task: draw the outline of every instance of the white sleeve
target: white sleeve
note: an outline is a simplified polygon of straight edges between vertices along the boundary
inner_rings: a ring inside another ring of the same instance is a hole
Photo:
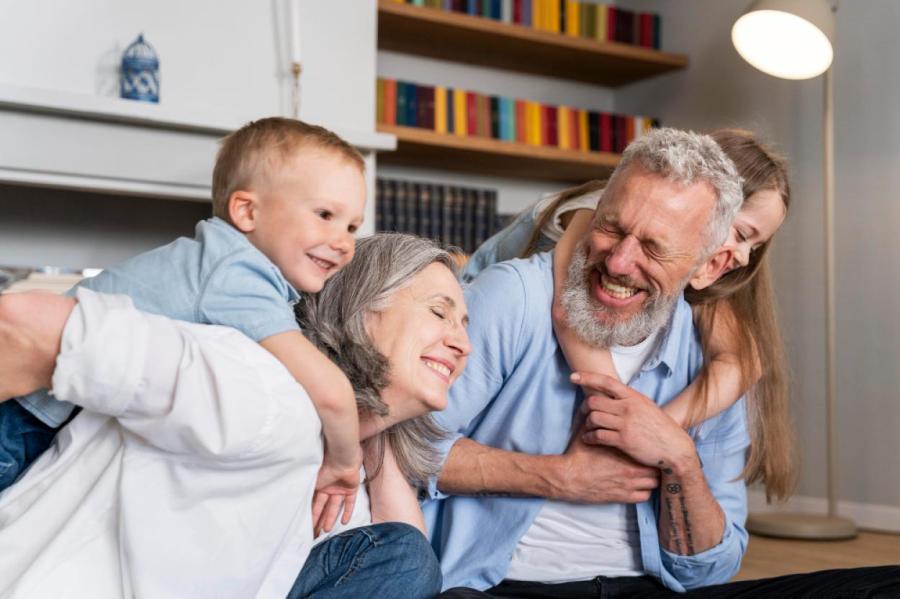
[[[57,397],[96,412],[116,417],[123,427],[153,445],[171,452],[211,457],[253,458],[292,443],[298,430],[309,430],[309,418],[318,419],[306,394],[274,357],[238,331],[222,327],[185,323],[137,311],[126,296],[102,295],[80,288],[76,306],[65,327],[53,382],[53,392]]]

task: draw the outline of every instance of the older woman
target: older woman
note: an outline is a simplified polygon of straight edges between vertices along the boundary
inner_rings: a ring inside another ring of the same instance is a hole
[[[394,518],[394,506],[416,525],[417,513],[403,478],[427,471],[427,422],[386,434],[383,429],[445,405],[447,388],[463,368],[469,351],[464,303],[449,256],[429,242],[406,236],[380,235],[359,242],[355,264],[368,267],[345,272],[329,284],[328,299],[304,314],[325,346],[346,357],[370,418],[367,430],[385,443],[369,443],[369,465],[381,461],[380,474],[370,481],[371,504],[362,496],[347,528],[313,548],[310,502],[322,452],[319,421],[305,392],[270,354],[230,329],[182,323],[136,311],[127,298],[80,292],[78,300],[42,295],[3,296],[0,307],[0,398],[43,385],[85,409],[58,436],[56,443],[0,500],[0,595],[7,597],[80,596],[103,597],[194,597],[375,596],[429,596],[441,586],[438,567],[423,536],[408,524],[371,524]]]

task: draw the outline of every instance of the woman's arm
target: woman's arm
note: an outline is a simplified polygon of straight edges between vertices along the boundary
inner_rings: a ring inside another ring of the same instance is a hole
[[[720,301],[716,307],[714,317],[711,322],[696,316],[700,308],[695,311],[695,319],[703,342],[707,347],[710,358],[702,373],[674,399],[664,407],[664,411],[683,427],[687,428],[717,415],[732,406],[761,377],[761,368],[754,350],[752,364],[742,364],[740,358],[739,335],[734,313],[728,301]]]
[[[565,311],[561,304],[561,298],[571,259],[580,241],[585,238],[590,230],[594,211],[585,209],[580,209],[574,212],[562,237],[556,245],[554,260],[554,295],[552,312],[554,329],[557,340],[572,371],[595,372],[618,378],[608,350],[604,348],[595,348],[585,343],[569,328]]]
[[[376,476],[368,481],[368,489],[372,519],[372,523],[390,522],[402,522],[414,526],[427,536],[424,519],[414,489],[405,478],[400,470],[393,453],[389,441],[385,446],[383,461],[380,470]],[[368,472],[375,472],[376,465],[373,460],[377,457],[367,455],[366,460],[370,464],[366,467]]]

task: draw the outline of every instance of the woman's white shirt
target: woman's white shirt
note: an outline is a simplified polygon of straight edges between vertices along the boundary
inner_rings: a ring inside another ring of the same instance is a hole
[[[60,434],[55,443],[18,482],[0,496],[0,597],[151,597],[228,598],[285,597],[313,545],[310,505],[322,453],[320,422],[308,396],[279,362],[255,343],[232,329],[179,322],[138,312],[124,296],[103,296],[81,289],[77,307],[67,323],[53,381],[54,395],[85,408]],[[354,514],[355,526],[365,522],[365,514]],[[367,512],[368,503],[362,500],[359,512]]]

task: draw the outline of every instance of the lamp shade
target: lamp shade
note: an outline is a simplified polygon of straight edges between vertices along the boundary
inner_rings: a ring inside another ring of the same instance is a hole
[[[828,69],[833,59],[834,16],[828,0],[757,0],[734,24],[731,32],[733,44],[740,55],[754,67],[772,76],[787,79],[806,79],[818,76]]]

